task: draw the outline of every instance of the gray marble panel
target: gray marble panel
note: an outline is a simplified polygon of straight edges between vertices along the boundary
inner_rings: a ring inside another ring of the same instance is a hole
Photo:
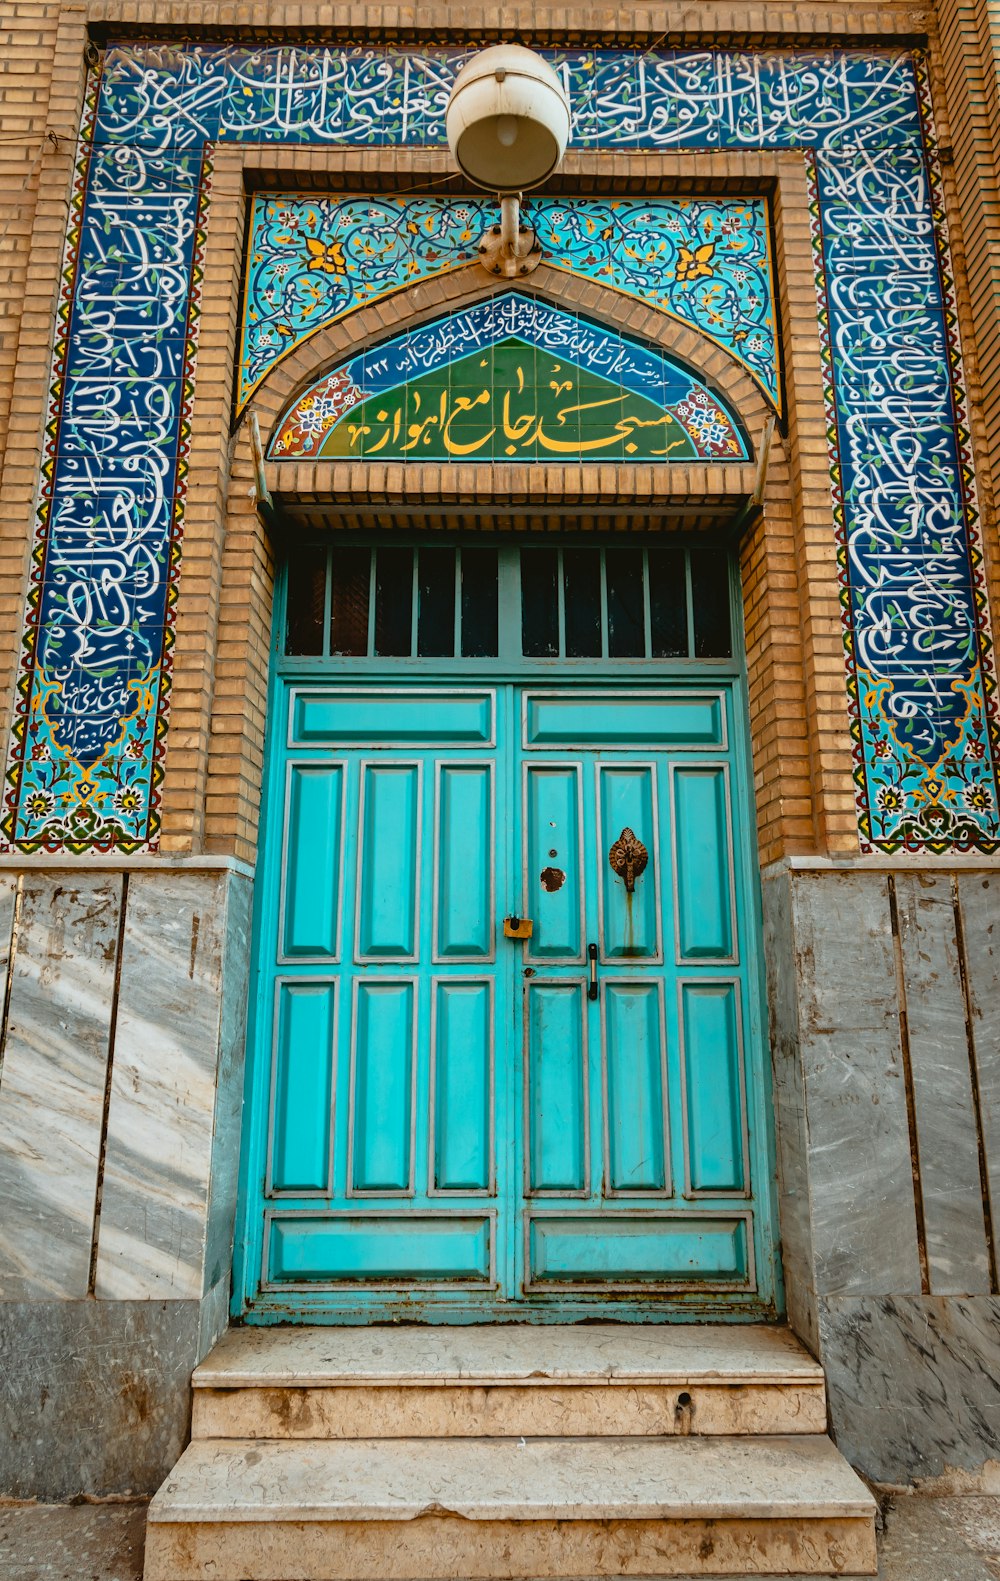
[[[921,1287],[903,1062],[901,1052],[894,955],[886,879],[882,874],[797,873],[792,882],[800,1040],[809,1145],[808,1160],[815,1287],[819,1294],[918,1292]]]
[[[121,878],[90,873],[25,876],[13,968],[0,1102],[0,1293],[9,1302],[48,1296],[67,1298],[87,1295],[101,1141],[118,934]]]
[[[901,1484],[941,1475],[947,1467],[977,1471],[986,1461],[1000,1459],[1000,1299],[993,1297],[888,1296],[820,1299],[821,1358],[827,1377],[832,1430],[840,1449],[862,1473],[874,1481]]]
[[[958,887],[971,1015],[971,1029],[980,1095],[981,1120],[995,1248],[1000,1226],[1000,875],[977,873],[959,875]]]
[[[962,982],[950,875],[924,873],[900,874],[895,880],[904,981],[915,1120],[930,1290],[936,1294],[989,1294],[990,1271],[982,1197],[978,1136],[966,1025],[965,999]]]
[[[16,874],[0,873],[0,985],[5,985],[10,962],[10,954],[19,880]],[[2,1077],[3,1051],[0,1047],[0,1075]]]
[[[200,1298],[205,1288],[205,1241],[216,1107],[227,874],[216,873],[132,874],[127,897],[102,1204],[99,1230],[96,1292],[99,1297],[122,1300]]]
[[[207,1285],[231,1273],[242,1128],[242,1109],[252,917],[252,882],[235,873],[229,878],[223,963],[220,1044],[205,1261]]]
[[[813,1278],[808,1159],[808,1140],[799,1046],[798,1004],[792,921],[791,882],[788,872],[778,871],[768,875],[762,886],[764,956],[766,968],[776,1139],[780,1237],[787,1312],[792,1328],[808,1343],[816,1345],[818,1337]]]
[[[201,1301],[141,1302],[74,1301],[10,1303],[3,1307],[0,1325],[0,1497],[63,1500],[79,1495],[147,1494],[153,1492],[173,1467],[188,1438],[190,1417],[190,1375],[225,1326],[228,1279]]]

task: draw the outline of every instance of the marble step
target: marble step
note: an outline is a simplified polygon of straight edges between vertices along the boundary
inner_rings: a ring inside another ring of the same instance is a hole
[[[399,1440],[321,1441],[202,1440],[191,1444],[149,1507],[145,1581],[376,1581],[483,1581],[540,1578],[875,1574],[874,1500],[827,1437]]]
[[[823,1433],[827,1425],[823,1371],[785,1327],[757,1325],[634,1326],[601,1324],[518,1327],[498,1325],[443,1328],[251,1328],[231,1330],[194,1374],[193,1433],[194,1438],[337,1438],[703,1435]]]

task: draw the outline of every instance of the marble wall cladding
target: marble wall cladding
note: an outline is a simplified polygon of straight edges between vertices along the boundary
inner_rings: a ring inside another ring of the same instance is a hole
[[[190,1371],[215,1342],[227,1322],[238,1153],[249,947],[250,880],[223,867],[103,874],[36,871],[0,877],[0,993],[9,979],[10,998],[0,1096],[0,1496],[57,1498],[155,1489],[176,1460],[188,1432]]]
[[[905,1008],[929,1289],[935,1294],[989,1294],[990,1272],[980,1170],[979,1142],[956,919],[952,877],[947,874],[901,874],[895,880],[899,940],[905,993]],[[978,953],[978,939],[971,940]]]
[[[233,1226],[235,1221],[242,1125],[243,1080],[252,920],[252,885],[248,879],[233,874],[229,881],[224,938],[219,1048],[215,1114],[204,1261],[204,1281],[207,1288],[223,1277],[228,1280],[232,1264]]]
[[[814,1286],[819,1293],[920,1292],[921,1284],[905,1072],[896,989],[896,971],[887,878],[881,874],[796,874],[791,885],[799,1049],[805,1106]]]
[[[768,1018],[771,1032],[779,1209],[784,1287],[789,1321],[800,1336],[815,1349],[818,1345],[818,1325],[813,1278],[813,1260],[805,1099],[799,1041],[797,978],[795,970],[791,880],[787,871],[780,870],[767,876],[762,887],[764,947],[768,967]]]
[[[987,1184],[987,1199],[993,1233],[1000,1229],[1000,873],[980,873],[960,874],[957,879],[959,902],[958,915],[968,997],[968,1014],[974,1057],[973,1069],[977,1090]]]
[[[858,1468],[877,1481],[905,1483],[955,1467],[974,1470],[1000,1455],[1000,1318],[994,1238],[1000,1171],[1000,875],[988,872],[827,871],[777,867],[764,876],[763,894],[776,1112],[782,1241],[790,1323],[816,1350],[827,1372],[832,1427],[841,1448]]]
[[[140,873],[130,877],[124,928],[97,1262],[96,1293],[100,1299],[198,1299],[205,1291],[210,1196],[229,1213],[226,1222],[213,1228],[215,1279],[231,1252],[232,1211],[239,1138],[238,1078],[242,1067],[242,1043],[235,1042],[241,1023],[232,1003],[223,1017],[224,992],[245,1002],[247,935],[244,900],[235,938],[229,937],[231,879],[227,873]]]
[[[101,874],[34,871],[0,878],[0,994],[9,982],[9,1006],[0,1077],[0,1302],[96,1297],[100,1300],[198,1300],[229,1271],[238,1162],[249,939],[250,882],[222,868]]]
[[[31,873],[23,878],[9,986],[9,1004],[0,1096],[0,1298],[16,1301],[86,1297],[90,1272],[114,990],[122,880],[120,875]]]
[[[225,1329],[230,1282],[226,1277],[201,1301],[98,1302],[93,1300],[10,1302],[0,1307],[0,1497],[64,1500],[81,1493],[96,1495],[153,1492],[174,1465],[188,1438],[190,1413],[190,1374]]]
[[[976,1471],[987,1461],[1000,1459],[1000,1301],[994,1296],[960,1298],[923,1295],[820,1299],[821,1358],[827,1375],[832,1430],[841,1450],[861,1472],[876,1482],[904,1484],[941,1474],[950,1468]]]

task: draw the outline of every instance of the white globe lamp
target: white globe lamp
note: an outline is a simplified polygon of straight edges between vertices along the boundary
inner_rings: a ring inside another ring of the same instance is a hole
[[[447,105],[446,128],[450,150],[460,170],[472,184],[495,192],[501,197],[501,225],[492,229],[479,248],[485,265],[494,272],[513,275],[535,267],[539,254],[533,235],[519,228],[519,195],[543,183],[559,166],[570,138],[571,116],[569,99],[557,72],[535,52],[519,45],[502,44],[483,50],[466,63],[457,76]]]

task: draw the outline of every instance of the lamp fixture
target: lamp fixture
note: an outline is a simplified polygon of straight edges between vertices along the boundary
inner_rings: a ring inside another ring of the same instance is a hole
[[[457,76],[447,105],[446,128],[449,146],[459,169],[474,185],[497,192],[501,206],[501,222],[486,232],[479,246],[482,263],[490,272],[513,277],[531,271],[540,260],[541,250],[534,233],[520,225],[520,199],[524,191],[541,185],[559,166],[571,135],[570,103],[563,84],[554,69],[534,51],[518,45],[503,44],[484,49],[467,62]]]

